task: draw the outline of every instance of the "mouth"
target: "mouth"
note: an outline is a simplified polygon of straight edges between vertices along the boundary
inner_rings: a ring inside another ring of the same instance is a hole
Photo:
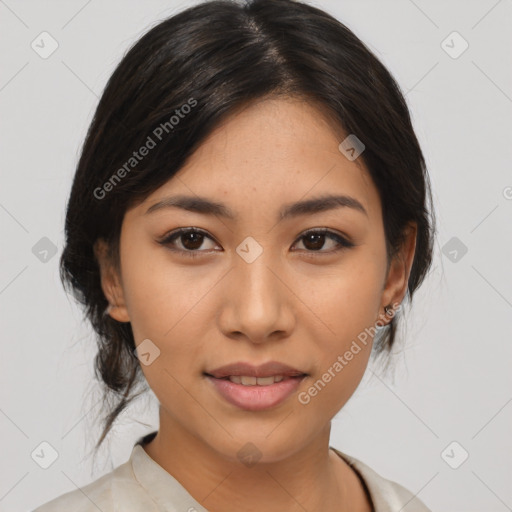
[[[291,379],[300,379],[303,377],[307,376],[307,374],[303,373],[295,375],[273,375],[266,377],[259,377],[247,375],[231,375],[223,377],[216,377],[213,375],[204,372],[203,375],[219,380],[228,380],[235,384],[239,384],[245,386],[270,386],[277,383]]]
[[[261,385],[266,385],[263,379],[272,377],[278,381],[291,377],[304,376],[306,372],[277,361],[269,361],[263,364],[256,366],[248,362],[240,361],[222,366],[212,370],[208,370],[203,373],[218,379],[237,377],[243,378],[246,385],[254,385],[258,383],[252,378],[261,379]]]
[[[301,384],[309,375],[303,373],[293,376],[275,375],[264,377],[259,377],[243,375],[231,375],[217,378],[210,374],[206,373],[203,374],[211,385],[214,391],[222,400],[239,409],[253,412],[266,410],[274,408],[285,402],[287,398],[296,393]]]

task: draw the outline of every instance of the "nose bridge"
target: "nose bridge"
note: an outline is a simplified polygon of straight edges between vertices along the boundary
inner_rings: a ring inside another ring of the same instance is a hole
[[[279,274],[281,267],[275,253],[269,248],[265,248],[253,240],[245,240],[237,249],[237,254],[231,274],[233,294],[229,302],[233,315],[229,315],[234,321],[228,326],[224,326],[229,330],[242,332],[254,341],[262,340],[276,330],[287,330],[288,326],[287,301],[285,287],[276,274]]]
[[[239,258],[235,265],[234,273],[243,295],[252,301],[261,302],[265,305],[271,306],[272,301],[277,300],[279,293],[279,283],[274,273],[279,272],[279,263],[276,258],[275,253],[268,247],[264,249],[260,244],[260,248],[254,246],[254,242],[248,240],[245,244],[241,244],[237,250]]]

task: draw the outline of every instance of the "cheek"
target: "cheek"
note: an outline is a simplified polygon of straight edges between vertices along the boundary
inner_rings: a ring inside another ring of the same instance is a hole
[[[350,397],[358,385],[366,369],[372,346],[372,340],[377,319],[381,295],[382,269],[377,263],[377,259],[359,257],[354,263],[342,268],[317,282],[317,286],[312,286],[303,290],[304,296],[308,297],[308,304],[316,314],[318,320],[313,323],[315,331],[311,333],[317,348],[318,363],[316,379],[305,397],[304,401],[316,402],[316,406],[327,409],[334,415]]]
[[[354,359],[337,371],[335,365],[331,363],[308,387],[297,396],[298,403],[297,407],[302,408],[301,421],[308,425],[314,430],[320,424],[333,419],[347,403],[361,382],[367,363],[367,351],[361,351]]]
[[[350,398],[358,386],[366,370],[371,352],[374,332],[371,328],[373,324],[366,308],[360,306],[356,298],[342,311],[332,312],[331,332],[324,330],[316,336],[316,352],[317,362],[314,376],[310,380],[309,385],[298,399],[300,404],[315,410],[318,414],[309,414],[304,417],[305,421],[314,422],[314,416],[333,418]]]
[[[150,365],[141,365],[149,386],[158,394],[160,390],[165,396],[158,396],[163,400],[181,400],[179,393],[180,386],[174,379],[184,383],[201,372],[198,363],[204,356],[205,325],[213,325],[213,321],[209,322],[212,312],[212,289],[219,278],[194,267],[180,267],[158,258],[145,257],[143,266],[138,263],[141,259],[127,257],[123,271],[125,297],[136,345],[148,339],[157,347],[152,349],[159,355]]]
[[[382,291],[381,287],[385,269],[379,264],[380,260],[376,258],[364,257],[362,250],[355,256],[347,260],[335,270],[314,280],[308,280],[302,290],[301,295],[307,298],[306,303],[316,315],[328,334],[329,346],[334,346],[339,350],[343,349],[343,343],[355,337],[366,328],[374,325],[378,315]]]
[[[215,282],[215,277],[202,272],[196,267],[195,272],[192,267],[180,267],[161,256],[162,255],[133,259],[127,258],[123,273],[125,298],[136,340],[147,337],[164,340],[180,327],[183,322],[189,322],[189,318],[195,315],[198,306]]]

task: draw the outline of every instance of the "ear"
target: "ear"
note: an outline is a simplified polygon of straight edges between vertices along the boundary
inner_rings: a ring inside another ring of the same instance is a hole
[[[400,249],[391,261],[382,294],[382,300],[381,305],[382,309],[389,305],[394,309],[396,305],[400,304],[406,295],[409,277],[414,257],[416,246],[417,224],[413,222],[406,227],[405,238]],[[388,314],[383,317],[388,319]]]
[[[130,318],[125,303],[123,290],[120,278],[111,257],[109,247],[107,243],[104,239],[98,239],[94,244],[94,253],[100,268],[101,284],[103,292],[109,303],[107,310],[108,314],[114,319],[120,322],[129,322]]]

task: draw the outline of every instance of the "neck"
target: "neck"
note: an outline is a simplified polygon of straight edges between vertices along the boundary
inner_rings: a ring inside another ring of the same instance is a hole
[[[224,456],[169,418],[163,418],[161,409],[160,430],[151,442],[143,446],[147,454],[178,481],[199,503],[211,512],[251,511],[264,509],[269,512],[316,510],[343,512],[363,510],[371,510],[367,505],[358,507],[359,499],[356,490],[361,491],[363,485],[348,464],[329,448],[330,423],[309,443],[290,455],[268,462],[258,462],[252,465]]]

